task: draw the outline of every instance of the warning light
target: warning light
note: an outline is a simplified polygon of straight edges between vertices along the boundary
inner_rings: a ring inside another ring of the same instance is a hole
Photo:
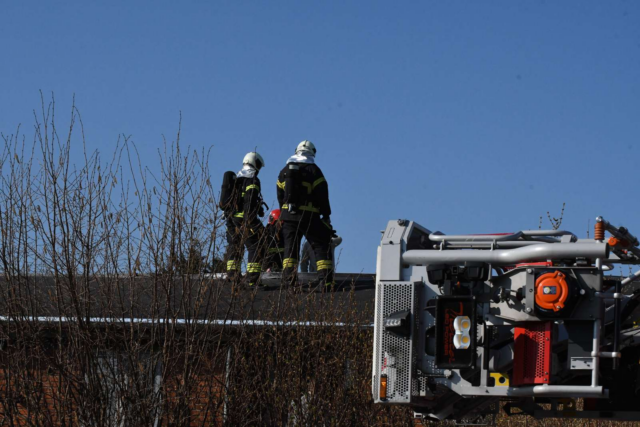
[[[383,374],[380,378],[380,400],[386,400],[387,398],[387,376]]]

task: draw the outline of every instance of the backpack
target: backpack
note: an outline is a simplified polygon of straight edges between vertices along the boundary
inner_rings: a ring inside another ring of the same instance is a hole
[[[284,203],[288,205],[288,211],[292,214],[297,214],[297,209],[303,201],[302,202],[301,185],[301,176],[300,165],[293,163],[289,163],[284,175],[285,188]]]
[[[237,194],[236,190],[237,180],[236,173],[231,171],[224,172],[220,195],[219,204],[220,209],[222,209],[225,214],[233,213],[237,208]]]

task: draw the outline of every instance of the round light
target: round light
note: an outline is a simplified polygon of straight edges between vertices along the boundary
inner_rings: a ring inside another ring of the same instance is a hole
[[[470,343],[471,341],[469,335],[465,333],[456,333],[453,339],[453,343],[455,348],[459,350],[465,350],[469,348],[470,347]]]
[[[454,320],[453,325],[455,330],[459,332],[468,332],[471,327],[471,322],[469,317],[467,316],[457,316]]]

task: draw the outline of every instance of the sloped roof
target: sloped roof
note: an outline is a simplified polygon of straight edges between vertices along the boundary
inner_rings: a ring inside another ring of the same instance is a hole
[[[358,323],[369,327],[373,322],[373,308],[375,285],[374,274],[336,274],[336,288],[331,292],[308,284],[316,275],[300,273],[299,279],[304,285],[294,288],[280,286],[281,278],[279,273],[264,273],[263,278],[264,287],[256,289],[233,285],[223,279],[197,276],[176,276],[171,280],[164,276],[106,277],[94,277],[87,281],[79,277],[28,276],[20,279],[0,279],[2,294],[0,302],[0,321],[28,321],[60,323],[81,321],[95,323],[157,323],[213,325],[312,325]]]

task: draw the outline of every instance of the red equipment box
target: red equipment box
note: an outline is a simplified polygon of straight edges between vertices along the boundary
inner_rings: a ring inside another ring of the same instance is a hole
[[[514,360],[512,386],[539,384],[549,384],[551,371],[551,345],[552,322],[526,322],[520,327],[515,327],[514,342]]]

